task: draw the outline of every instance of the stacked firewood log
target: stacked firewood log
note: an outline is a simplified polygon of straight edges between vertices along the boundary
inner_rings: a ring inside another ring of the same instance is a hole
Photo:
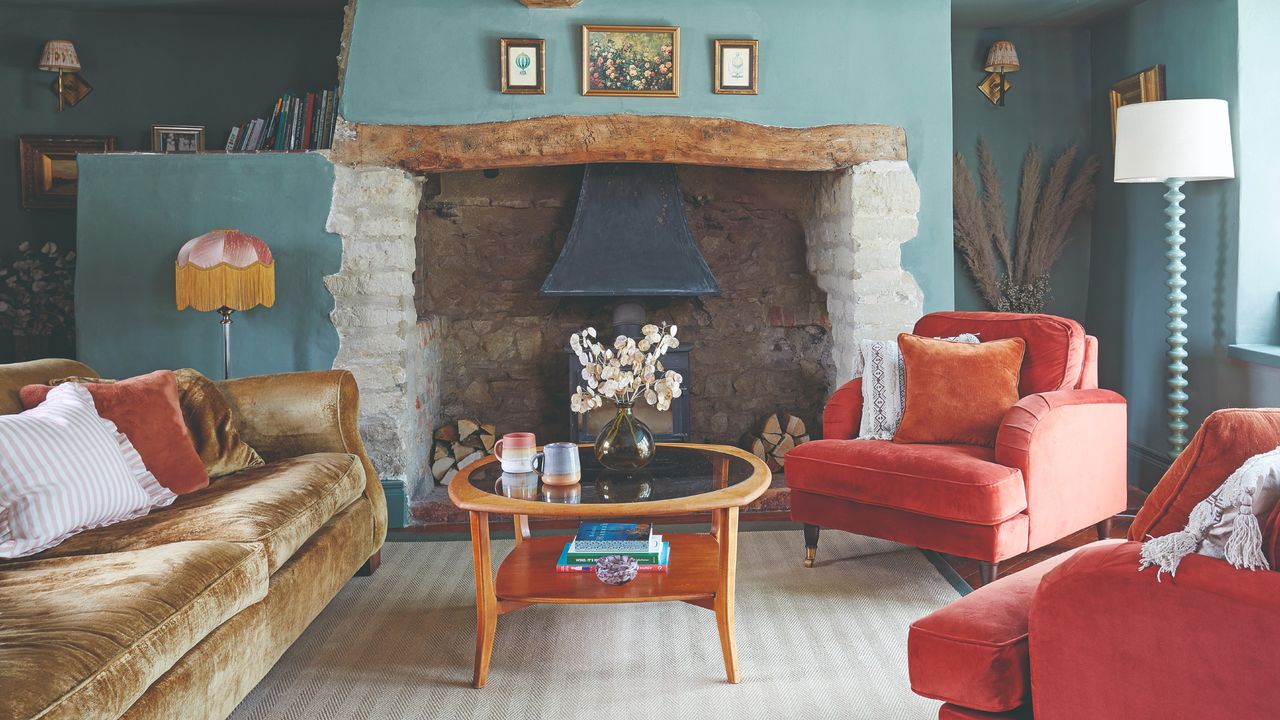
[[[433,440],[431,474],[437,484],[447,485],[460,470],[477,461],[493,453],[493,448],[497,438],[494,425],[469,418],[463,418],[454,423],[448,423],[440,426],[434,431]]]
[[[810,440],[804,421],[800,418],[786,413],[780,412],[769,415],[760,422],[754,432],[748,435],[745,441],[746,449],[764,461],[771,471],[777,472],[784,470],[786,455],[791,449],[800,444]]]

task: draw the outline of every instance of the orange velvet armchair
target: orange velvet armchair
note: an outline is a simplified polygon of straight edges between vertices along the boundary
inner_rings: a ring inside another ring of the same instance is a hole
[[[855,379],[836,390],[823,412],[823,439],[798,446],[787,455],[785,479],[790,489],[791,519],[805,524],[806,566],[813,567],[821,528],[840,529],[979,560],[984,584],[995,579],[1001,561],[1048,544],[1093,524],[1104,538],[1111,517],[1126,508],[1126,403],[1119,394],[1097,388],[1097,341],[1073,320],[1047,315],[941,312],[924,316],[915,326],[915,334],[937,338],[975,332],[982,341],[1019,337],[1027,344],[1019,382],[1020,401],[1006,414],[993,447],[946,444],[897,444],[890,441],[857,439],[862,408],[861,379]]]

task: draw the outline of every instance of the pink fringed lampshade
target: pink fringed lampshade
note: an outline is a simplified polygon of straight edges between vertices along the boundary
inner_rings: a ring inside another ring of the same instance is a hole
[[[235,229],[218,229],[190,240],[180,249],[176,263],[176,303],[179,310],[192,307],[203,312],[225,308],[242,311],[261,305],[269,307],[274,304],[275,297],[273,256],[268,246],[260,239]]]

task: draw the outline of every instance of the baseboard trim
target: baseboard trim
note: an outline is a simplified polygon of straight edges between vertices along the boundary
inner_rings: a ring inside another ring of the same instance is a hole
[[[395,529],[403,528],[409,526],[409,499],[407,493],[407,485],[403,479],[380,479],[386,501],[388,517],[388,529]]]
[[[1163,471],[1168,469],[1172,462],[1166,453],[1157,451],[1138,444],[1133,442],[1128,442],[1128,448],[1129,452],[1137,461],[1158,467]]]

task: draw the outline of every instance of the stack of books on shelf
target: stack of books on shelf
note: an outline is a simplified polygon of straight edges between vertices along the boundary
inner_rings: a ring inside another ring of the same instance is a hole
[[[667,572],[669,565],[670,546],[659,534],[654,534],[652,525],[648,523],[594,523],[581,523],[574,539],[565,545],[555,568],[559,572],[594,572],[595,562],[602,557],[612,555],[622,555],[635,558],[639,564],[639,572]]]
[[[337,114],[337,89],[333,88],[318,93],[314,92],[299,96],[286,94],[278,99],[271,114],[231,128],[225,148],[225,152],[281,151],[327,149],[331,146]]]

